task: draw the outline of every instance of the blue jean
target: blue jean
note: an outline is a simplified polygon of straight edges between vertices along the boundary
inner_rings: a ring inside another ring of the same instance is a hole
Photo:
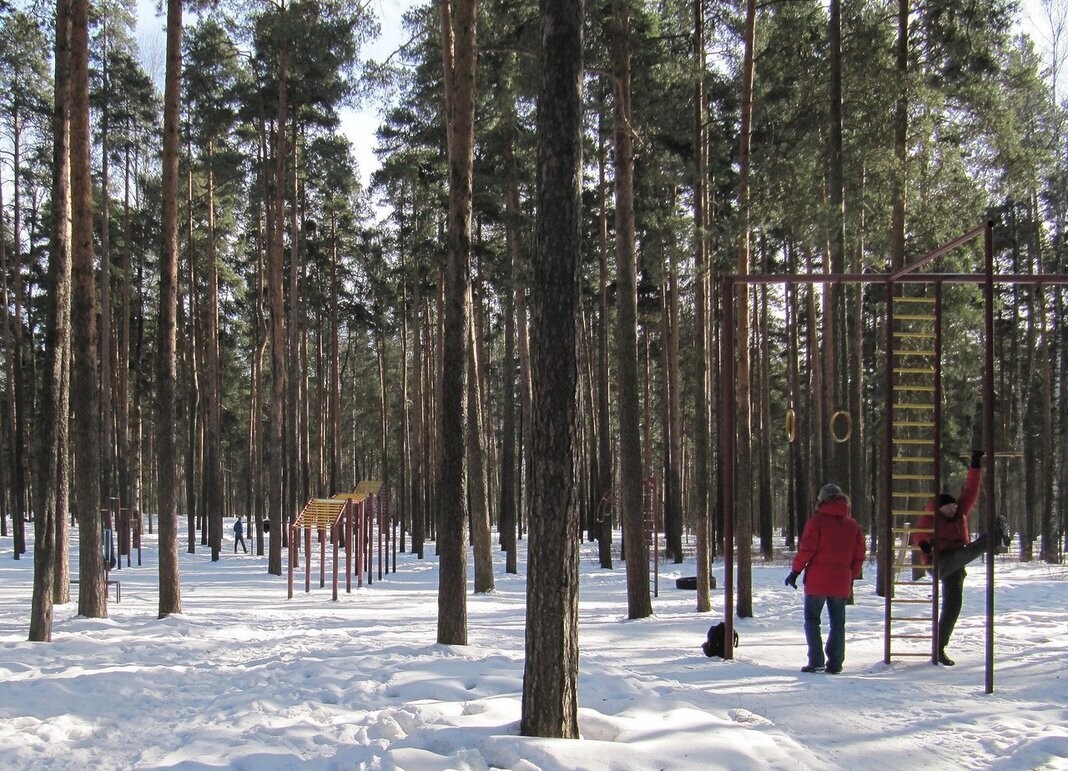
[[[808,649],[808,665],[814,667],[822,667],[826,664],[829,669],[838,670],[843,666],[845,651],[845,610],[847,599],[806,594],[804,606],[805,630]],[[828,610],[829,620],[829,630],[825,651],[821,633],[821,617],[825,604]]]

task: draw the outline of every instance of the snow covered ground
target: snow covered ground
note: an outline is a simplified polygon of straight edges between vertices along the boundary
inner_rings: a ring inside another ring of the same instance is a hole
[[[599,570],[594,545],[582,546],[580,718],[581,741],[549,740],[518,736],[524,648],[524,553],[519,576],[506,576],[499,553],[495,594],[468,597],[469,646],[436,645],[436,560],[400,555],[398,572],[333,601],[313,570],[313,592],[286,599],[286,579],[266,574],[266,557],[227,554],[213,565],[207,552],[181,555],[183,614],[158,621],[155,538],[147,535],[143,567],[121,570],[122,602],[110,602],[108,620],[77,618],[76,603],[56,608],[53,644],[27,643],[33,554],[13,561],[11,537],[0,539],[0,769],[176,768],[299,769],[639,769],[784,768],[900,769],[931,768],[1068,769],[1068,567],[998,561],[995,692],[984,694],[985,570],[975,566],[966,582],[965,608],[950,650],[958,665],[949,669],[911,661],[882,664],[883,602],[873,592],[870,566],[848,611],[846,668],[842,675],[806,675],[801,594],[783,586],[786,563],[754,567],[754,618],[737,621],[741,642],[734,661],[706,658],[699,649],[709,625],[722,615],[723,591],[713,593],[714,613],[696,614],[694,592],[675,589],[674,577],[694,574],[693,564],[663,566],[654,618],[627,621],[624,569]],[[722,564],[714,570],[722,587]]]

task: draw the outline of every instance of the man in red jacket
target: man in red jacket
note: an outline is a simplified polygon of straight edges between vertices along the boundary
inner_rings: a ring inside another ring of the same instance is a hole
[[[858,524],[849,514],[850,501],[837,484],[825,484],[818,493],[816,513],[806,523],[786,584],[796,589],[796,578],[804,571],[805,602],[804,606],[805,630],[808,648],[808,664],[801,668],[803,672],[826,672],[832,674],[841,673],[845,652],[845,608],[851,593],[853,580],[860,577],[866,550],[864,534]],[[822,612],[825,604],[829,614],[829,632],[825,651],[820,630]]]
[[[916,530],[933,532],[912,532],[913,545],[921,550],[920,563],[928,566],[932,560],[932,553],[936,553],[938,560],[938,575],[941,582],[941,610],[938,623],[939,641],[938,662],[945,666],[952,666],[956,663],[944,652],[962,609],[964,580],[967,574],[964,566],[986,552],[986,539],[984,534],[971,541],[968,517],[979,495],[982,475],[981,463],[984,452],[974,449],[963,489],[958,498],[946,493],[940,494],[937,500],[937,516],[935,516],[936,503],[933,499],[925,506],[926,513],[917,522]],[[1008,546],[1007,528],[1000,516],[997,521],[997,536],[1000,547]]]

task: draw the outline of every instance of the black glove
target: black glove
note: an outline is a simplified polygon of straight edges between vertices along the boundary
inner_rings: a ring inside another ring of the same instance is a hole
[[[928,540],[924,540],[919,543],[919,547],[923,553],[929,555],[932,551],[932,543]]]
[[[976,449],[972,451],[971,464],[970,463],[971,468],[981,468],[981,461],[984,455],[985,454],[983,450]]]
[[[797,587],[796,581],[799,575],[798,571],[791,571],[786,578],[784,582],[784,585],[793,587],[796,591]]]

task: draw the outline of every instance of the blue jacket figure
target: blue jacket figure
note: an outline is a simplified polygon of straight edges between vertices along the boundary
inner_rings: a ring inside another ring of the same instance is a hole
[[[238,543],[240,544],[245,554],[247,554],[247,548],[244,539],[244,531],[242,517],[238,516],[235,522],[234,527],[235,542],[234,547],[234,552],[236,555]]]

